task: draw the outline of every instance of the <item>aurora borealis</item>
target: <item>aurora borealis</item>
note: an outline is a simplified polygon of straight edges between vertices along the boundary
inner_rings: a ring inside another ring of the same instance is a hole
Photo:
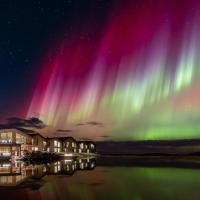
[[[200,138],[200,84],[199,80],[200,72],[199,60],[200,48],[200,2],[196,0],[160,0],[146,1],[120,0],[112,2],[107,12],[101,19],[94,14],[95,10],[88,12],[88,16],[83,16],[79,13],[78,20],[71,17],[71,27],[75,27],[71,32],[63,25],[62,30],[56,31],[57,37],[44,49],[43,54],[36,63],[38,71],[33,78],[31,94],[24,97],[24,101],[28,102],[23,108],[23,102],[18,105],[21,115],[28,118],[37,115],[48,127],[43,134],[53,134],[59,129],[72,130],[71,134],[76,138],[85,138],[97,140],[120,140],[173,139]]]

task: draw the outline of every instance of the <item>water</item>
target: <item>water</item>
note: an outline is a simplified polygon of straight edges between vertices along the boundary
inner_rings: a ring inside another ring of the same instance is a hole
[[[100,200],[104,199],[113,200],[176,200],[200,200],[200,192],[199,188],[200,184],[200,169],[194,168],[194,165],[187,164],[188,162],[179,163],[183,168],[177,167],[177,163],[161,162],[157,160],[147,160],[121,159],[106,158],[108,159],[102,159],[86,158],[88,159],[65,160],[46,165],[42,164],[38,165],[28,165],[24,163],[0,163],[0,199],[2,200],[6,199],[35,200],[64,200]]]

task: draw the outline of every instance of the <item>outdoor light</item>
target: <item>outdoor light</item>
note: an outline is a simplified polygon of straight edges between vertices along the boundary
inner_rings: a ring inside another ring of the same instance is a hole
[[[64,160],[66,162],[64,163],[71,162],[72,162],[72,159],[68,159]]]
[[[65,153],[64,156],[73,156],[73,154],[69,153]]]

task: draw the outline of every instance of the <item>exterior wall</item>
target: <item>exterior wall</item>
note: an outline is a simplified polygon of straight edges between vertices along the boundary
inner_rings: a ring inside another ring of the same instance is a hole
[[[21,155],[24,155],[27,151],[30,152],[32,151],[32,145],[28,144],[21,144]]]
[[[78,150],[79,148],[78,153],[86,153],[86,147],[84,142],[82,141],[83,142],[79,142],[78,145]]]
[[[82,141],[78,143],[78,152],[81,153],[95,153],[96,152],[96,148],[94,143],[92,142],[85,141],[87,142],[83,141]]]
[[[54,140],[50,139],[48,142],[48,152],[49,152],[53,153],[54,151]]]
[[[52,139],[49,139],[47,143],[48,143],[47,150],[48,148],[48,152],[55,153],[63,152],[62,151],[62,143],[59,139],[55,138],[50,138]]]
[[[33,151],[47,151],[47,142],[45,138],[38,134],[37,135],[33,135]]]
[[[72,138],[70,137],[71,138],[66,138],[63,142],[63,146],[62,151],[68,153],[74,153],[78,152],[78,145],[76,141]]]
[[[89,142],[88,145],[89,153],[95,153],[96,151],[96,147],[94,143],[93,142]]]

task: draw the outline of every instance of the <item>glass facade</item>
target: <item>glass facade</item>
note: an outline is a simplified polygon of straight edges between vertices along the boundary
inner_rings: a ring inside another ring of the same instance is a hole
[[[19,144],[32,144],[32,139],[31,137],[27,135],[27,136],[15,130],[11,130],[7,131],[8,130],[2,130],[0,133],[0,144],[10,144],[14,143]]]
[[[0,156],[7,157],[7,156],[11,156],[11,147],[0,147]]]
[[[16,133],[16,143],[19,144],[25,144],[26,142],[26,137],[20,134]]]
[[[61,142],[56,140],[53,141],[54,149],[53,147],[54,151],[55,152],[61,152]]]
[[[3,130],[0,130],[0,157],[6,157],[15,156],[15,157],[23,155],[23,152],[26,151],[31,151],[32,139],[32,137],[27,135],[27,136],[19,131],[15,129],[7,129]]]
[[[0,143],[5,144],[12,143],[13,139],[13,135],[12,132],[4,132],[0,133]]]

